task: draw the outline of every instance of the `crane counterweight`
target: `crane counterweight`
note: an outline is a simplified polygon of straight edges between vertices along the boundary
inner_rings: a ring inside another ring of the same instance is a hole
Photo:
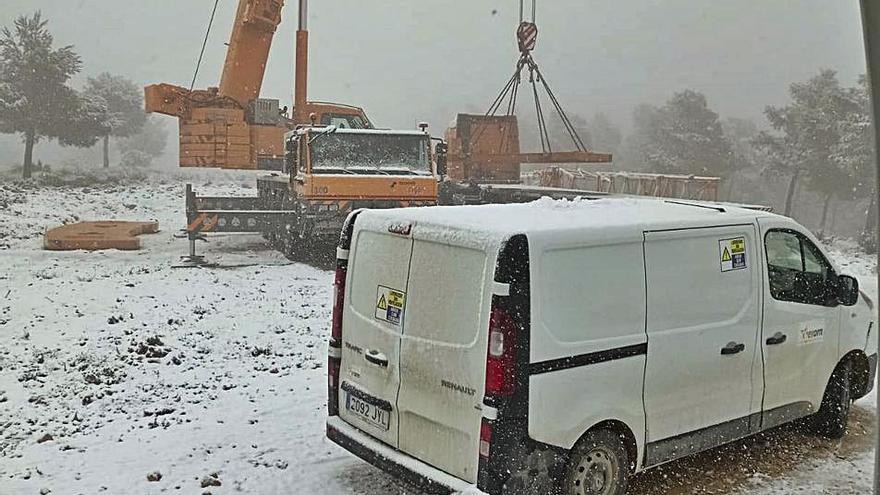
[[[180,166],[237,169],[281,170],[284,156],[284,134],[300,125],[312,125],[310,114],[316,115],[314,123],[355,128],[373,128],[361,108],[341,104],[309,102],[307,96],[308,62],[307,0],[299,0],[299,22],[296,37],[296,73],[292,116],[282,109],[280,100],[260,98],[272,42],[282,19],[284,0],[239,0],[219,87],[203,89],[191,89],[169,84],[156,84],[145,87],[145,111],[177,117],[180,125]]]

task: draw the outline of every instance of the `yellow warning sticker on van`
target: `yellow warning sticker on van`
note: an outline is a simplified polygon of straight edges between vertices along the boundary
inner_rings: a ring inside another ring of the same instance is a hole
[[[377,300],[375,314],[376,319],[390,323],[399,327],[403,319],[406,295],[405,292],[379,285],[377,291]]]
[[[721,272],[725,272],[747,268],[747,262],[746,241],[744,237],[719,240],[719,251]]]
[[[730,241],[731,253],[734,254],[745,253],[745,238],[738,238]]]

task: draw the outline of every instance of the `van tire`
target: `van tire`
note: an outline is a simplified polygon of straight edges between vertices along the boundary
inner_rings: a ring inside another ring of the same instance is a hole
[[[832,375],[826,388],[820,409],[812,418],[812,430],[819,435],[832,439],[841,439],[845,434],[848,421],[848,417],[852,402],[851,375],[851,364],[847,362],[838,367]]]
[[[601,429],[588,432],[575,446],[570,453],[570,457],[562,493],[566,495],[624,495],[628,482],[630,461],[627,456],[624,440],[621,435],[610,430]],[[592,486],[587,487],[586,482],[594,482]]]

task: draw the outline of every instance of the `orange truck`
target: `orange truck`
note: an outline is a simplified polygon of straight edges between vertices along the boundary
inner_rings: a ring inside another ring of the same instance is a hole
[[[258,195],[254,197],[200,197],[187,185],[187,215],[191,262],[201,262],[202,258],[195,254],[193,242],[207,233],[226,232],[247,232],[262,233],[274,247],[289,257],[299,257],[312,252],[312,246],[327,246],[337,242],[345,217],[354,210],[361,208],[392,208],[437,205],[439,167],[443,161],[433,151],[431,138],[426,130],[402,131],[303,126],[287,134],[284,171],[257,178]]]

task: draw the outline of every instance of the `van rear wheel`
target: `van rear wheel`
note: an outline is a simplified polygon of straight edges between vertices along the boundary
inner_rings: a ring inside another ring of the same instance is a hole
[[[846,363],[836,369],[828,383],[819,411],[812,418],[812,430],[816,433],[831,439],[841,439],[845,434],[852,402],[851,383],[851,363]]]
[[[589,433],[578,442],[571,452],[563,493],[567,495],[624,495],[629,477],[629,464],[624,443],[620,435],[609,430],[598,430]]]

